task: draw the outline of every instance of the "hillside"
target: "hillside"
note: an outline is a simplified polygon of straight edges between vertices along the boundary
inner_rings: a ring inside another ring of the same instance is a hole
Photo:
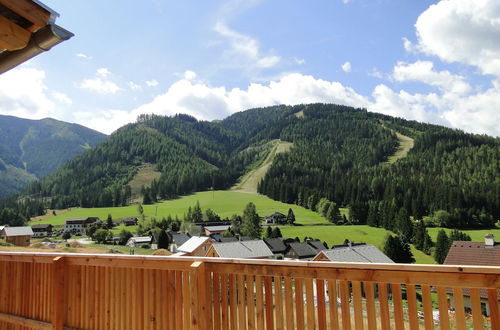
[[[48,118],[40,120],[32,120],[0,115],[0,198],[10,193],[19,191],[37,178],[41,178],[55,171],[60,165],[82,153],[103,140],[107,136],[98,132],[76,124],[72,124]]]
[[[51,208],[120,206],[129,204],[132,199],[132,185],[146,204],[204,190],[223,190],[244,182],[250,177],[260,193],[282,202],[297,204],[321,213],[335,223],[364,223],[411,235],[411,219],[422,219],[428,215],[444,227],[491,227],[500,217],[500,163],[500,139],[466,133],[448,128],[395,118],[345,106],[325,104],[311,104],[295,106],[279,106],[242,111],[218,122],[199,121],[187,115],[166,116],[142,115],[137,122],[121,128],[101,144],[62,166],[58,171],[31,185],[26,192],[29,197],[36,199],[41,196],[46,198],[46,206]],[[263,146],[278,140],[287,145],[294,145],[289,151],[275,154]],[[335,218],[332,205],[349,208],[349,218]],[[252,176],[263,165],[269,167],[261,181]],[[444,216],[434,217],[438,210],[445,211]]]

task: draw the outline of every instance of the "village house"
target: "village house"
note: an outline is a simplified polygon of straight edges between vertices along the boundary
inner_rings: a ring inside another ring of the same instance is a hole
[[[47,237],[51,235],[52,234],[53,226],[50,224],[37,224],[32,226],[31,226],[33,233],[33,237],[38,238],[43,237]]]
[[[273,254],[269,247],[265,244],[263,240],[252,240],[250,241],[241,241],[221,243],[214,243],[206,254],[207,257],[238,258],[242,258],[263,259],[272,258]]]
[[[86,217],[82,218],[74,218],[66,219],[64,227],[64,231],[68,231],[75,235],[85,235],[87,227],[88,228],[91,224],[102,221],[97,217]]]
[[[287,247],[283,239],[284,238],[264,238],[263,240],[267,246],[271,249],[272,253],[275,255],[281,254],[284,255],[287,248]]]
[[[192,237],[189,233],[184,233],[166,232],[169,237],[169,243],[170,241],[169,247],[169,251],[173,253],[174,253],[178,252],[178,248],[186,242]]]
[[[294,259],[301,259],[310,260],[315,257],[318,252],[318,251],[306,242],[293,242],[288,244],[287,249],[285,253],[285,258]]]
[[[313,261],[347,262],[368,263],[395,263],[381,251],[379,249],[372,245],[364,243],[359,243],[354,245],[337,245],[332,247],[332,249],[320,251],[313,259]]]
[[[265,223],[268,224],[274,224],[279,225],[286,224],[287,219],[286,215],[283,214],[279,212],[275,212],[275,213],[265,217]]]
[[[229,225],[219,225],[215,226],[205,226],[203,227],[203,231],[205,236],[209,236],[213,234],[221,234],[226,231],[230,229],[232,227]]]
[[[484,238],[484,242],[456,241],[453,242],[444,262],[445,265],[459,265],[482,266],[500,266],[500,243],[495,242],[494,234],[487,234]],[[481,301],[481,307],[482,313],[486,316],[490,316],[487,290],[482,289],[479,293]],[[463,292],[464,294],[463,303],[465,308],[471,308],[471,294],[470,289],[464,288]],[[497,300],[500,301],[500,290],[497,295]],[[452,304],[454,304],[453,299],[451,297]]]
[[[30,246],[30,240],[33,235],[33,232],[30,226],[24,226],[22,227],[5,227],[0,231],[0,235],[4,238],[6,242],[18,246]]]
[[[123,225],[128,226],[133,226],[138,224],[138,218],[136,217],[127,217],[119,220]]]
[[[201,236],[194,236],[189,238],[185,243],[178,247],[177,252],[178,255],[189,256],[205,256],[210,248],[214,242],[213,238]]]
[[[152,237],[150,236],[136,236],[129,238],[129,239],[126,244],[126,246],[134,248],[139,248],[146,244],[151,245],[152,241]]]

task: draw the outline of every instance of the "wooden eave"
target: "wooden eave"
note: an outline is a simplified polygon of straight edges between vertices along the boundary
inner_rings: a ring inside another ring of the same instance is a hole
[[[0,51],[4,50],[11,51],[22,49],[28,45],[32,33],[45,26],[49,23],[53,14],[49,10],[30,0],[0,0],[0,8],[4,11],[10,12],[10,15],[0,16]],[[20,25],[19,21],[13,16],[18,15],[18,18],[23,20],[25,24]]]

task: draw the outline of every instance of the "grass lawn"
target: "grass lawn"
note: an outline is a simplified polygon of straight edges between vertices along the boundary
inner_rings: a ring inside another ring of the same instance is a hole
[[[182,197],[178,199],[165,201],[151,205],[144,205],[144,212],[147,217],[155,217],[160,219],[169,215],[173,217],[178,216],[181,220],[188,208],[194,206],[198,200],[203,210],[210,208],[223,217],[230,217],[234,214],[242,214],[245,207],[249,202],[253,202],[257,208],[257,212],[262,216],[266,216],[278,211],[286,215],[289,208],[293,209],[297,223],[308,224],[329,224],[328,220],[316,213],[294,204],[287,204],[273,200],[263,195],[252,194],[232,191],[205,191]],[[56,216],[50,214],[41,220],[30,221],[30,225],[48,223],[55,225],[60,225],[64,223],[65,219],[82,217],[95,216],[99,217],[101,220],[105,220],[110,213],[114,219],[133,216],[138,216],[137,205],[122,207],[96,208],[75,208],[62,212],[56,211]]]
[[[459,230],[466,233],[471,237],[472,241],[480,242],[484,242],[484,235],[491,233],[495,236],[495,240],[499,240],[500,238],[500,229],[479,229],[475,230]],[[438,233],[441,229],[444,229],[448,235],[449,237],[449,235],[452,230],[452,229],[436,227],[437,228],[428,228],[428,232],[434,242],[436,241]]]
[[[316,238],[326,242],[329,246],[334,245],[343,244],[344,240],[348,239],[355,242],[365,242],[373,245],[381,249],[384,238],[390,232],[382,228],[376,228],[365,225],[349,226],[324,226],[316,225],[314,226],[281,226],[280,229],[284,237],[290,237],[292,238],[299,237],[302,241],[305,236]],[[412,244],[412,252],[416,260],[416,263],[425,264],[434,264],[435,262],[433,258],[415,249]]]

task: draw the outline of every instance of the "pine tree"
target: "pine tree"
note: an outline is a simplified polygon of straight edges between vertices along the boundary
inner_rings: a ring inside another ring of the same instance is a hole
[[[446,233],[442,228],[438,233],[436,241],[436,246],[434,255],[434,259],[441,265],[444,261],[447,255],[450,246],[449,241],[449,239]]]
[[[274,227],[272,231],[272,237],[274,238],[278,238],[282,237],[282,235],[281,231],[279,227]]]
[[[245,236],[248,236],[252,238],[261,238],[262,227],[260,222],[260,218],[257,212],[256,213],[256,208],[254,203],[250,202],[247,205],[243,213],[242,219],[241,234]]]
[[[295,222],[295,216],[293,210],[290,208],[289,207],[287,218],[287,224],[293,225]]]
[[[199,201],[197,201],[196,204],[193,209],[192,216],[192,221],[196,223],[198,223],[202,221],[203,219],[203,215],[202,210],[200,206]]]
[[[265,233],[264,234],[264,238],[272,238],[273,236],[272,228],[269,225],[266,229]]]
[[[112,229],[114,225],[112,218],[112,215],[110,214],[109,213],[106,221],[106,228],[108,229]]]
[[[158,240],[157,247],[159,249],[168,249],[169,247],[169,237],[165,230],[161,230],[158,236]]]

